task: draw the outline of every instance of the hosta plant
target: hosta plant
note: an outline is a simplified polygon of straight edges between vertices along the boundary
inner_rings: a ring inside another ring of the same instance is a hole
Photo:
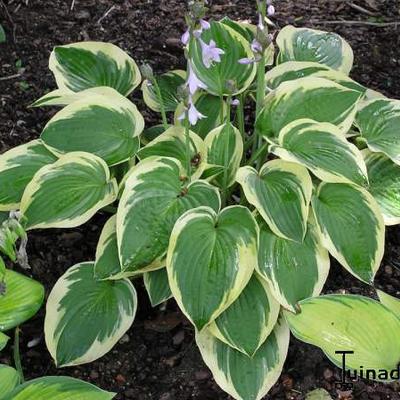
[[[394,370],[400,360],[400,308],[398,300],[380,291],[378,301],[360,296],[340,294],[321,295],[332,256],[353,276],[371,287],[384,254],[385,226],[400,223],[400,103],[370,90],[349,77],[354,55],[348,43],[336,34],[305,28],[285,27],[274,38],[267,29],[275,9],[270,2],[258,0],[258,25],[228,19],[206,22],[204,2],[190,2],[186,32],[181,36],[188,68],[155,75],[148,64],[139,69],[132,57],[114,45],[96,42],[75,43],[56,47],[50,57],[50,68],[59,87],[35,102],[34,106],[61,106],[43,129],[40,138],[4,153],[0,159],[0,211],[19,211],[19,222],[26,231],[54,228],[73,228],[88,222],[96,212],[110,213],[98,241],[95,260],[82,262],[69,268],[53,287],[46,305],[45,337],[48,350],[59,368],[91,362],[106,354],[133,324],[138,300],[135,288],[142,278],[154,307],[173,297],[195,329],[197,346],[220,387],[236,399],[251,400],[262,398],[276,382],[282,370],[288,350],[290,332],[303,341],[321,347],[332,362],[340,366],[343,357],[335,351],[355,351],[347,357],[348,369]],[[137,106],[128,97],[140,84],[145,104],[160,116],[159,124],[147,126]],[[378,380],[390,379],[380,374]]]

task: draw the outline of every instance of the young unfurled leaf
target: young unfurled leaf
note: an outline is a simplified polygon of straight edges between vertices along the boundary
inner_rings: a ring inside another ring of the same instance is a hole
[[[166,268],[161,268],[161,269],[144,273],[143,277],[144,281],[145,287],[149,296],[151,304],[154,307],[166,301],[172,297],[172,295],[169,284],[167,272]]]
[[[245,65],[238,62],[241,59],[254,57],[249,42],[239,33],[225,24],[218,22],[211,22],[211,29],[204,30],[201,36],[201,40],[208,45],[212,39],[216,43],[216,47],[221,49],[225,52],[221,57],[221,62],[213,64],[209,69],[203,62],[203,52],[201,44],[199,40],[193,40],[190,45],[191,47],[191,62],[194,70],[197,76],[207,87],[207,91],[212,94],[217,96],[241,93],[251,84],[255,76],[256,69],[254,64]],[[226,81],[233,81],[236,85],[236,89],[233,93],[229,91],[226,85]]]
[[[5,289],[4,293],[0,292],[0,331],[6,331],[18,326],[35,315],[41,306],[44,298],[44,288],[39,282],[11,270],[6,270],[5,278],[3,284]]]
[[[105,162],[97,156],[82,152],[73,152],[63,156],[56,162],[40,169],[26,188],[21,201],[21,211],[26,229],[51,228],[66,228],[78,226],[89,220],[98,210],[111,203],[116,199],[118,189],[116,179],[110,179],[110,172]]]
[[[27,382],[22,385],[17,386],[16,389],[3,399],[1,400],[41,400],[45,399],[70,400],[110,400],[114,398],[116,394],[114,393],[104,391],[91,384],[70,377],[58,376],[47,376],[49,377],[38,378]]]
[[[258,254],[258,271],[270,284],[273,295],[283,307],[296,313],[298,302],[306,298],[316,296],[320,294],[328,276],[330,264],[328,251],[322,246],[321,239],[312,219],[310,219],[304,241],[300,243],[282,238],[274,234],[268,227],[265,222],[260,222],[260,238]]]
[[[169,244],[167,259],[167,269],[171,290],[177,302],[181,309],[199,331],[207,326],[236,300],[250,279],[257,261],[258,227],[251,213],[247,208],[239,206],[232,206],[226,208],[218,214],[209,207],[201,207],[188,211],[178,219],[172,232]]]
[[[354,354],[346,354],[346,367],[352,370],[359,370],[361,365],[365,370],[370,369],[377,371],[381,369],[388,371],[396,369],[400,361],[400,319],[388,309],[378,302],[367,297],[352,295],[326,295],[300,301],[301,312],[297,314],[285,312],[291,331],[298,339],[321,348],[329,358],[333,362],[338,366],[342,367],[342,354],[336,354],[336,351],[354,351]]]
[[[240,168],[236,177],[243,189],[245,195],[250,204],[254,205],[274,233],[282,237],[302,243],[306,233],[307,225],[308,212],[312,191],[312,184],[311,179],[306,168],[298,164],[280,160],[274,160],[266,163],[261,169],[259,173],[253,168],[248,166]]]
[[[351,273],[359,279],[367,283],[371,284],[378,269],[383,256],[384,248],[385,230],[383,218],[375,200],[366,190],[350,184],[335,183],[322,183],[319,187],[316,194],[311,201],[318,226],[322,234],[324,245],[335,258]]]
[[[260,347],[253,357],[249,357],[227,345],[213,336],[207,328],[204,332],[196,333],[196,341],[204,361],[211,371],[215,380],[219,386],[236,400],[259,400],[265,396],[278,379],[281,373],[287,354],[290,336],[288,326],[284,320],[280,319],[277,323],[274,330]]]
[[[400,137],[399,133],[400,119],[400,100],[394,100],[383,98],[379,98],[363,103],[356,116],[356,123],[360,130],[362,136],[365,140],[370,150],[374,152],[381,152],[385,154],[396,163],[400,165]]]
[[[131,172],[125,184],[125,188],[120,201],[117,216],[117,235],[120,259],[123,271],[133,274],[161,267],[165,258],[172,229],[177,219],[186,211],[199,206],[208,206],[218,211],[220,207],[220,198],[217,188],[204,181],[194,181],[188,185],[184,170],[181,164],[177,159],[165,157],[149,157],[140,162]]]
[[[50,294],[47,302],[45,324],[45,337],[48,350],[59,367],[89,363],[103,356],[116,344],[131,326],[134,320],[137,306],[137,297],[135,289],[130,281],[126,279],[115,281],[97,281],[94,276],[94,264],[89,262],[75,265],[71,268],[57,281]]]
[[[224,170],[214,178],[214,182],[218,184],[218,186],[226,188],[232,185],[235,181],[236,174],[239,168],[243,153],[243,141],[239,130],[230,123],[225,123],[209,133],[205,139],[205,143],[207,150],[207,164],[214,166],[212,167],[219,166]]]
[[[39,169],[46,165],[54,163],[57,159],[39,140],[34,140],[28,143],[18,146],[0,155],[0,211],[6,211],[18,209],[25,188]]]
[[[279,157],[288,161],[297,162],[305,166],[322,181],[329,182],[339,182],[354,183],[362,186],[366,186],[368,182],[367,169],[362,155],[355,145],[348,142],[337,127],[329,123],[320,123],[307,119],[302,119],[293,122],[284,127],[279,134],[279,145],[270,147],[270,151]]]
[[[185,83],[186,72],[181,70],[174,70],[158,76],[155,76],[160,92],[163,102],[165,112],[174,112],[180,101],[177,93],[179,87]],[[143,81],[143,82],[141,87],[144,101],[149,108],[156,112],[160,112],[161,110],[159,98],[155,85],[147,79]]]
[[[362,152],[366,163],[369,179],[369,183],[368,190],[376,200],[378,204],[386,225],[395,225],[400,223],[400,165],[396,164],[383,153],[374,153],[366,149]]]
[[[90,95],[74,102],[57,113],[46,125],[41,135],[42,140],[49,150],[58,155],[76,151],[82,151],[94,154],[105,160],[108,165],[115,165],[130,159],[137,151],[139,147],[139,140],[137,136],[144,130],[144,120],[134,104],[114,90],[109,88],[107,95]]]
[[[280,51],[277,62],[280,64],[289,61],[310,61],[324,64],[336,70],[341,71],[348,75],[352,69],[354,57],[352,49],[348,43],[341,37],[334,33],[306,28],[296,28],[290,25],[282,29],[278,35],[276,41]]]
[[[156,156],[173,157],[180,161],[183,166],[187,166],[186,137],[184,128],[173,126],[160,135],[139,151],[138,158],[142,160],[151,156]],[[205,167],[206,159],[206,147],[202,139],[193,132],[189,131],[190,153],[190,160],[192,179],[198,179],[202,174]]]
[[[140,72],[134,60],[126,53],[116,46],[110,43],[94,42],[80,42],[61,46],[56,46],[50,56],[49,67],[55,77],[58,87],[64,91],[69,92],[78,92],[89,88],[101,86],[108,86],[113,88],[123,95],[126,96],[132,92],[141,82]]]
[[[255,273],[250,280],[237,299],[219,316],[215,320],[210,326],[211,333],[223,342],[249,356],[252,357],[267,338],[274,328],[277,321],[280,308],[279,304],[272,295],[269,286],[265,280]]]
[[[326,79],[311,77],[306,77],[292,81],[284,82],[275,90],[266,96],[265,101],[265,105],[257,119],[257,129],[260,134],[272,141],[276,140],[282,128],[291,122],[304,118],[312,119],[318,122],[328,122],[337,126],[343,134],[347,133],[353,122],[356,113],[358,102],[363,95],[359,92],[348,88]]]

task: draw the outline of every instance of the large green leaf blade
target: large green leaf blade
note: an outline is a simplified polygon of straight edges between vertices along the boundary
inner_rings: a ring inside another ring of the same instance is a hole
[[[324,245],[335,258],[351,273],[359,279],[367,283],[371,284],[382,260],[384,250],[385,230],[383,218],[375,200],[367,191],[354,185],[338,183],[322,183],[312,201],[313,211],[323,238]]]
[[[144,273],[143,277],[146,290],[149,296],[151,304],[154,307],[166,301],[172,297],[171,289],[169,285],[168,276],[166,268],[161,268],[161,269]]]
[[[397,368],[400,358],[400,319],[384,306],[378,302],[363,296],[347,295],[325,295],[300,301],[301,312],[297,314],[285,312],[291,331],[297,338],[305,342],[320,347],[337,366],[342,366],[342,355],[334,352],[339,351],[354,351],[354,354],[346,354],[346,366],[350,369],[359,370],[361,365],[365,370],[370,369],[378,370],[383,369],[390,371]]]
[[[5,397],[3,400],[41,400],[45,399],[58,400],[110,400],[114,398],[116,394],[114,393],[104,391],[91,384],[70,377],[58,376],[47,376],[49,377],[38,378],[27,382],[17,387],[10,395]]]
[[[0,400],[3,399],[13,391],[15,387],[19,385],[20,381],[20,376],[18,372],[13,368],[3,364],[0,364]]]
[[[258,271],[270,284],[273,295],[283,307],[294,312],[298,311],[298,302],[306,298],[320,295],[329,273],[330,262],[328,251],[322,246],[321,239],[312,219],[308,224],[307,233],[302,243],[295,242],[281,238],[273,233],[263,221],[260,225],[260,238],[258,254]]]
[[[108,165],[114,165],[125,161],[134,156],[139,147],[139,141],[137,137],[144,129],[144,120],[134,104],[114,90],[109,88],[106,95],[89,95],[68,105],[56,114],[46,125],[41,135],[42,140],[49,150],[58,155],[76,151],[81,151],[94,154],[105,160]]]
[[[34,140],[28,143],[18,146],[0,155],[0,211],[6,211],[18,209],[25,188],[38,170],[44,166],[52,163],[56,161],[57,157],[47,150],[40,140]]]
[[[21,211],[23,220],[27,229],[49,228],[66,228],[78,226],[89,220],[98,210],[111,203],[116,199],[118,189],[115,179],[110,179],[110,172],[105,162],[97,156],[82,152],[73,152],[63,156],[56,162],[40,169],[26,188],[21,201]]]
[[[50,294],[47,302],[45,324],[45,337],[48,350],[58,366],[62,367],[87,363],[94,361],[110,351],[132,325],[136,313],[137,303],[137,297],[135,289],[130,281],[126,279],[115,281],[97,281],[94,276],[94,263],[80,263],[72,267],[57,281]]]
[[[4,281],[5,289],[5,293],[0,296],[0,331],[6,331],[19,325],[34,316],[41,306],[44,298],[44,287],[38,282],[7,268]]]
[[[400,166],[394,162],[383,153],[373,153],[366,149],[362,151],[368,171],[369,181],[368,190],[376,200],[382,213],[386,225],[395,225],[400,223]]]
[[[257,119],[256,126],[259,133],[272,141],[276,140],[281,129],[291,122],[304,118],[308,118],[320,122],[328,122],[337,126],[343,134],[346,134],[351,127],[356,114],[358,101],[362,96],[360,92],[348,88],[326,79],[311,77],[306,77],[292,81],[284,82],[275,90],[266,96],[265,101],[265,105]]]
[[[120,260],[123,271],[134,274],[146,270],[159,268],[163,266],[172,229],[177,219],[187,210],[200,206],[209,206],[218,212],[220,205],[220,197],[217,189],[204,181],[194,181],[188,185],[183,168],[179,161],[173,158],[163,157],[149,157],[140,162],[132,171],[127,179],[117,212],[117,235]]]
[[[380,302],[396,315],[396,316],[400,318],[400,299],[399,299],[384,292],[380,290],[376,290],[378,297]]]
[[[216,318],[210,326],[210,330],[212,334],[225,343],[234,348],[251,357],[255,354],[258,349],[264,342],[272,331],[277,321],[280,308],[279,303],[272,297],[270,289],[266,281],[255,273],[234,303]]]
[[[202,57],[202,47],[198,39],[192,39],[190,46],[191,62],[193,69],[198,77],[207,87],[207,91],[212,94],[217,96],[228,95],[232,94],[226,86],[226,81],[231,81],[235,82],[236,86],[235,94],[242,92],[251,84],[255,76],[256,69],[254,64],[245,65],[238,63],[240,59],[253,57],[249,42],[241,35],[236,31],[223,23],[212,21],[211,28],[203,31],[201,38],[208,45],[212,39],[215,42],[217,47],[223,50],[225,54],[221,55],[221,62],[215,63],[209,68],[204,65]]]
[[[312,191],[312,184],[311,179],[306,168],[297,164],[280,160],[274,160],[266,163],[261,169],[259,173],[253,168],[248,166],[240,168],[237,174],[236,179],[242,187],[245,195],[250,204],[254,205],[274,233],[281,237],[300,242],[302,242],[306,233],[308,212]]]
[[[315,175],[324,182],[341,182],[354,183],[362,186],[366,186],[368,182],[367,169],[362,155],[355,145],[348,142],[337,127],[329,123],[320,123],[307,119],[302,119],[293,122],[284,127],[279,134],[279,145],[270,147],[270,151],[277,156],[288,161],[297,162],[305,166]]]
[[[282,318],[276,325],[274,330],[258,350],[252,358],[230,347],[216,338],[207,330],[196,334],[196,341],[204,361],[211,371],[215,380],[219,386],[236,400],[259,400],[265,396],[278,379],[282,371],[284,362],[287,354],[290,336],[288,326]]]
[[[89,88],[101,86],[108,86],[113,88],[123,95],[126,96],[132,92],[141,82],[140,72],[134,60],[127,54],[119,48],[111,43],[93,42],[89,41],[69,44],[55,47],[50,57],[49,66],[55,77],[58,87],[67,92],[78,92]]]
[[[209,207],[201,207],[188,211],[177,220],[171,235],[167,258],[167,268],[170,286],[175,299],[183,312],[196,327],[201,330],[208,325],[235,301],[250,279],[256,264],[258,232],[258,227],[253,217],[247,208],[239,206],[232,206],[224,209],[219,215]]]
[[[396,163],[400,165],[400,137],[399,133],[400,119],[400,100],[394,100],[383,98],[378,98],[363,103],[358,112],[356,118],[356,123],[360,130],[362,137],[366,142],[370,150],[374,152],[381,152],[385,154]]]
[[[296,28],[290,25],[282,29],[279,33],[276,41],[280,51],[278,58],[278,63],[283,63],[289,61],[309,61],[321,63],[339,71],[341,71],[348,75],[352,68],[354,57],[353,52],[349,44],[341,37],[334,33],[306,28]]]

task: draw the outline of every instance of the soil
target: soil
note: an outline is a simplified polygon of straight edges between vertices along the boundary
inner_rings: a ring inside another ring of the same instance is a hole
[[[158,73],[185,65],[178,39],[184,28],[184,1],[170,0],[76,0],[72,7],[72,1],[18,0],[0,1],[0,22],[7,32],[7,42],[0,45],[0,154],[10,148],[38,137],[54,110],[27,108],[34,100],[55,87],[54,80],[47,66],[50,52],[54,45],[86,40],[97,40],[111,42],[128,51],[138,62],[149,61]],[[193,331],[172,300],[166,306],[152,309],[142,286],[138,284],[140,304],[136,321],[128,333],[112,351],[101,359],[88,365],[57,370],[46,349],[42,335],[44,310],[23,326],[21,349],[25,376],[29,379],[45,375],[67,375],[83,379],[118,394],[116,398],[144,400],[229,399],[216,385],[201,358],[193,340]],[[391,97],[400,97],[400,26],[380,26],[349,24],[338,22],[331,24],[326,21],[366,21],[374,23],[399,20],[400,0],[358,0],[353,3],[336,0],[281,0],[276,2],[277,14],[275,20],[279,28],[288,23],[335,31],[350,41],[355,53],[354,79]],[[86,226],[70,230],[37,231],[30,233],[29,249],[31,268],[27,273],[46,285],[47,294],[62,273],[76,263],[93,259],[98,238],[107,216],[99,214]],[[335,391],[334,384],[341,372],[331,364],[319,349],[292,339],[289,354],[281,377],[265,399],[303,399],[308,391],[320,387],[329,390],[334,398],[350,399],[349,395]],[[399,268],[400,230],[395,227],[387,230],[386,256],[376,279],[376,286],[393,295],[400,295],[400,272]],[[216,19],[226,15],[238,19],[255,19],[254,0],[210,0],[210,16]],[[334,262],[324,292],[360,293],[375,296],[374,290],[356,280]],[[374,383],[357,382],[352,395],[354,399],[400,399],[400,383],[386,385]],[[154,114],[146,112],[139,91],[131,97],[144,113],[148,126],[154,123]],[[0,363],[12,363],[10,350],[0,355]],[[350,5],[356,3],[366,10],[360,11]],[[38,342],[32,347],[32,341]]]

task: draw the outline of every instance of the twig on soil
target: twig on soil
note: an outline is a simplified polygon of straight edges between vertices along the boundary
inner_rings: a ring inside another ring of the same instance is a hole
[[[373,12],[368,10],[361,6],[352,2],[348,2],[347,4],[352,8],[355,10],[370,16],[376,16],[377,14],[377,12]]]
[[[22,75],[18,73],[18,74],[11,75],[3,77],[0,77],[0,81],[4,81],[17,78],[21,76]]]
[[[16,44],[16,24],[15,24],[13,19],[10,14],[6,5],[3,0],[0,0],[0,4],[4,10],[5,13],[7,18],[12,26],[12,36],[14,44]]]
[[[378,28],[385,27],[395,27],[400,26],[400,21],[384,22],[371,22],[367,21],[347,20],[311,20],[310,23],[315,24],[325,24],[346,25],[358,25],[362,26],[363,25],[367,26],[380,27]]]
[[[75,0],[72,0],[72,1],[71,5],[70,10],[73,11],[75,4]]]
[[[101,24],[102,21],[117,7],[114,5],[109,9],[108,10],[104,15],[103,13],[103,15],[97,22],[97,24]]]

